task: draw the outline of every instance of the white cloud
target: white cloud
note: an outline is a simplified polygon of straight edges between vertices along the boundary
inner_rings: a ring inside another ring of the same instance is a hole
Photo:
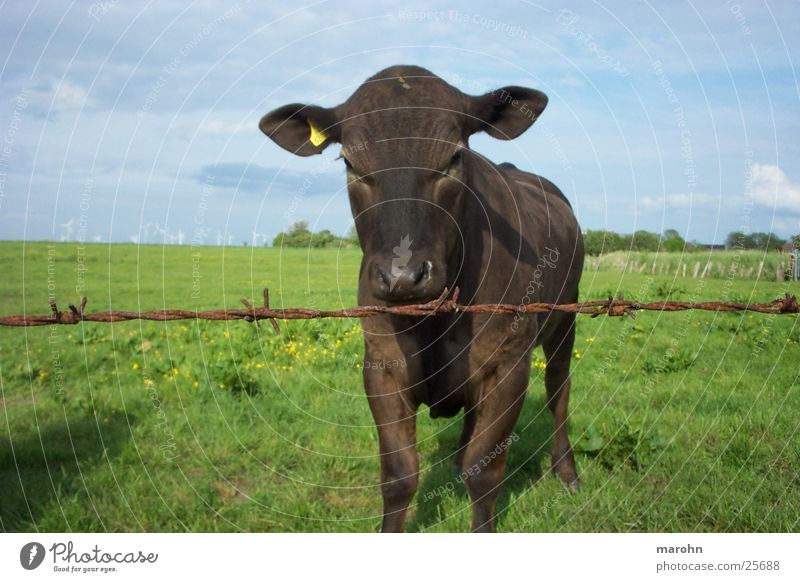
[[[568,88],[580,88],[584,87],[585,83],[584,81],[576,76],[572,75],[566,75],[561,77],[556,81],[558,85]]]
[[[235,123],[224,121],[220,119],[206,119],[200,124],[199,133],[205,135],[233,135],[245,132],[253,132],[255,127],[254,123],[245,124],[241,123]]]
[[[790,181],[784,172],[778,166],[765,164],[754,164],[752,168],[752,179],[751,192],[754,203],[774,209],[783,209],[800,213],[800,184]]]
[[[642,209],[659,209],[663,208],[682,209],[714,208],[720,206],[720,197],[705,193],[671,193],[664,196],[650,196],[646,195],[639,198],[637,202]]]
[[[84,107],[89,104],[89,100],[86,91],[81,87],[64,82],[62,82],[55,87],[52,106],[53,110],[61,110],[78,109]]]
[[[66,82],[51,81],[31,90],[29,99],[32,105],[32,109],[42,112],[73,111],[92,105],[86,91],[83,87]]]

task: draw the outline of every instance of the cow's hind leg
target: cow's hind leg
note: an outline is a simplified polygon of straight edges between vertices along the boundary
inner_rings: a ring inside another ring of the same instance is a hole
[[[382,532],[403,532],[408,506],[416,491],[418,483],[419,459],[416,449],[416,410],[410,403],[408,394],[403,394],[396,380],[386,370],[365,370],[364,379],[369,403],[378,431],[381,460],[381,491],[383,499],[383,509]]]
[[[491,532],[494,528],[494,517],[496,500],[504,478],[508,447],[514,439],[512,432],[524,401],[529,371],[529,361],[519,365],[508,373],[499,371],[489,374],[483,381],[480,400],[475,408],[475,415],[471,438],[464,455],[462,469],[466,487],[472,502],[472,532]]]
[[[567,423],[570,386],[570,364],[575,336],[575,314],[562,314],[562,319],[558,326],[542,344],[546,358],[545,381],[548,405],[554,417],[554,443],[552,453],[552,469],[563,485],[570,491],[578,492],[580,485],[572,450],[569,440]]]

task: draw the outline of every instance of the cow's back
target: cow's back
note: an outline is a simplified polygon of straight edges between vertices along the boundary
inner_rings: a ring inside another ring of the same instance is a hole
[[[493,303],[499,302],[512,304],[541,302],[564,303],[576,301],[578,285],[583,267],[583,237],[570,203],[560,189],[547,179],[521,170],[508,163],[502,163],[485,173],[479,178],[482,201],[481,215],[487,216],[490,228],[486,230],[486,219],[482,217],[475,222],[481,225],[481,245],[472,245],[476,252],[473,256],[480,255],[484,277],[477,295],[482,302]]]

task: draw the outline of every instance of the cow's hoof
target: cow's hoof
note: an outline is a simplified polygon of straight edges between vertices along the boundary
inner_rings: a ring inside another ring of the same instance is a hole
[[[571,481],[566,481],[558,477],[559,482],[566,491],[572,494],[576,494],[580,492],[580,481],[577,477]]]
[[[552,465],[552,469],[559,481],[566,490],[572,493],[578,493],[580,490],[580,482],[575,465],[574,459],[571,450],[565,454],[560,456],[554,456],[554,461]]]

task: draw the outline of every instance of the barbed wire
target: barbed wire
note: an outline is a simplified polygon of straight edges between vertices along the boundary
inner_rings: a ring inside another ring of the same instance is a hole
[[[517,305],[507,304],[486,304],[466,305],[458,303],[459,290],[456,286],[450,298],[450,291],[446,288],[438,299],[421,304],[380,306],[360,306],[336,310],[324,310],[304,308],[271,309],[269,305],[269,292],[266,287],[263,291],[263,307],[254,307],[246,298],[241,300],[246,309],[225,309],[197,311],[182,309],[164,309],[139,312],[133,311],[105,311],[85,313],[87,298],[83,297],[79,307],[69,303],[69,311],[60,311],[54,299],[50,301],[51,313],[46,315],[16,315],[0,317],[0,326],[21,327],[32,327],[58,324],[71,325],[83,322],[111,323],[135,320],[168,321],[195,319],[216,321],[243,320],[250,322],[269,320],[276,331],[280,331],[276,320],[335,318],[360,318],[388,314],[418,317],[460,313],[501,314],[524,314],[554,312],[563,312],[580,314],[635,317],[634,311],[674,312],[692,310],[723,312],[741,312],[746,311],[776,315],[800,313],[800,307],[795,296],[787,294],[783,297],[767,303],[741,303],[721,301],[690,302],[680,301],[660,301],[645,303],[627,300],[621,295],[615,300],[610,294],[608,299],[567,304],[531,303]]]

